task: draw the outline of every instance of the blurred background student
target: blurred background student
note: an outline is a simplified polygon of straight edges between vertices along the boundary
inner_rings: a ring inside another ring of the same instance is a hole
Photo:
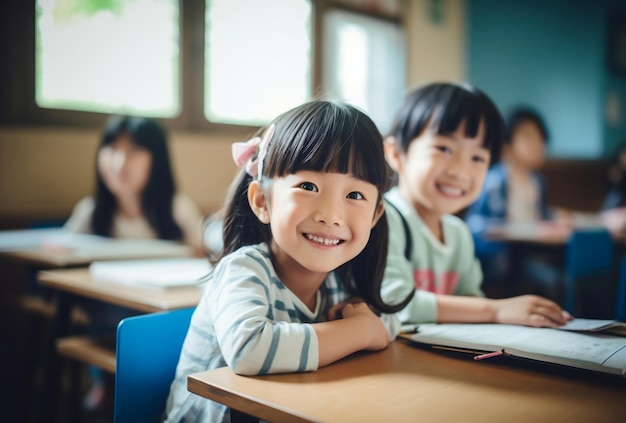
[[[530,225],[553,219],[556,212],[547,204],[547,187],[540,170],[545,161],[549,133],[543,118],[537,111],[527,107],[518,107],[511,111],[507,120],[506,136],[501,161],[491,167],[486,177],[482,192],[478,198],[466,211],[465,218],[475,241],[476,253],[482,265],[485,281],[483,287],[488,296],[501,297],[531,292],[543,295],[554,300],[559,300],[559,273],[550,262],[549,258],[535,252],[527,255],[522,267],[524,275],[511,275],[511,264],[510,249],[506,243],[489,239],[488,232],[504,224]],[[522,288],[512,286],[512,276],[521,276],[522,283],[531,284]]]
[[[170,163],[166,133],[156,121],[144,117],[112,116],[106,124],[98,150],[96,162],[96,185],[94,194],[79,201],[65,225],[68,230],[116,238],[157,239],[179,241],[189,245],[196,255],[202,255],[202,215],[196,204],[186,195],[177,191]],[[94,334],[113,333],[119,320],[136,312],[124,308],[93,301],[84,300],[81,304],[90,318],[89,331]],[[100,369],[90,367],[91,387],[84,398],[83,406],[86,411],[98,411],[111,399],[112,380],[106,377]]]
[[[156,121],[142,117],[112,116],[107,122],[97,154],[96,173],[96,185],[94,195],[82,199],[75,207],[64,227],[68,230],[117,238],[159,239],[180,241],[192,247],[197,255],[201,255],[201,212],[191,198],[177,191],[171,167],[165,130]]]

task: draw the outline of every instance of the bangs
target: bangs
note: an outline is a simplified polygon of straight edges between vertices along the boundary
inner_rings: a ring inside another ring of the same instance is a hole
[[[504,122],[498,110],[489,98],[480,91],[470,86],[449,84],[433,84],[412,92],[407,96],[396,119],[392,134],[406,153],[412,140],[419,136],[426,130],[439,135],[447,135],[456,131],[463,121],[465,124],[465,136],[474,138],[477,134],[482,121],[484,125],[485,133],[484,147],[490,150],[492,155],[492,160],[498,157],[505,133]]]
[[[491,109],[489,106],[481,97],[473,95],[459,95],[450,97],[447,104],[442,104],[437,107],[430,120],[429,129],[435,133],[441,135],[447,135],[453,133],[458,129],[462,122],[465,122],[465,137],[475,138],[478,133],[482,121],[485,127],[485,132],[484,147],[490,149],[494,146],[502,142],[504,134],[504,127],[498,112]]]
[[[350,106],[326,102],[317,102],[309,107],[296,109],[287,116],[283,115],[276,120],[276,130],[268,148],[268,154],[264,172],[266,177],[283,176],[305,170],[323,172],[348,174],[377,186],[382,193],[387,183],[386,163],[384,157],[382,136],[375,125],[367,115]],[[283,120],[289,124],[281,125]]]

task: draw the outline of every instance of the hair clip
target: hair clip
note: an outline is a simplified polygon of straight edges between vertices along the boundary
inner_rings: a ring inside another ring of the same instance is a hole
[[[235,142],[232,146],[232,153],[235,164],[240,168],[245,166],[246,173],[253,177],[257,177],[262,174],[263,161],[266,154],[268,145],[274,132],[274,125],[271,125],[265,133],[262,139],[259,137],[255,137],[245,142]],[[258,151],[257,156],[254,160],[250,160],[256,151]]]

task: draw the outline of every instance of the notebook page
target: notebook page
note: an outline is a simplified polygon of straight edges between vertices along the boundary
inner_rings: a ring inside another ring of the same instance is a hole
[[[211,266],[206,258],[172,258],[170,259],[154,259],[94,262],[89,267],[90,275],[95,279],[101,281],[145,286],[164,289],[169,288],[196,285],[202,283],[202,279],[210,272]]]
[[[626,339],[607,335],[575,332],[546,328],[534,328],[515,325],[495,324],[441,324],[424,327],[420,326],[419,333],[413,336],[413,340],[430,344],[489,350],[503,349],[507,352],[523,357],[586,368],[597,369],[604,367],[615,369],[615,373],[623,374],[626,364]]]

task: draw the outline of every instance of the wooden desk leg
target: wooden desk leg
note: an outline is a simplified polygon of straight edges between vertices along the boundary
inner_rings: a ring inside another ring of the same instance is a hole
[[[61,383],[62,372],[61,371],[61,359],[56,350],[56,340],[68,334],[70,322],[71,299],[69,294],[58,292],[57,294],[56,313],[53,319],[50,336],[47,343],[46,362],[44,372],[43,390],[40,397],[42,406],[38,420],[43,422],[58,421],[58,403],[60,399]]]
[[[235,409],[232,408],[230,409],[231,423],[258,423],[259,419]]]

